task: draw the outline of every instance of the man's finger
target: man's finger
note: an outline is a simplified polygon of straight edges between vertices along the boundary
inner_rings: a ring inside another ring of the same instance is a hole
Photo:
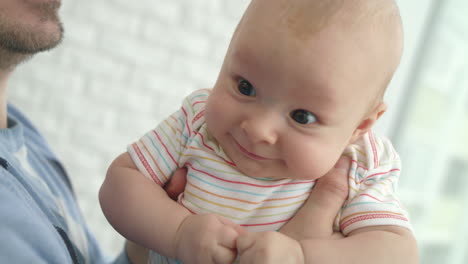
[[[131,241],[127,240],[126,239],[125,248],[126,252],[132,264],[143,264],[148,262],[148,249],[138,245]]]
[[[349,193],[348,178],[350,163],[350,159],[346,157],[342,156],[333,169],[317,181],[316,185],[312,191],[308,201],[306,203],[312,203],[312,217],[314,217],[314,224],[318,229],[317,234],[329,235],[333,230],[333,224],[336,216],[346,199]]]
[[[186,168],[181,168],[176,170],[170,180],[164,187],[165,190],[169,197],[174,200],[177,200],[179,194],[183,192],[186,184],[187,170]]]
[[[332,236],[334,219],[341,208],[348,194],[348,174],[350,166],[350,159],[346,157],[341,157],[333,169],[319,179],[313,189],[307,201],[293,218],[281,230],[282,233],[287,235],[296,240],[310,238],[328,237]]]
[[[334,216],[341,207],[343,203],[347,197],[349,192],[348,180],[348,176],[350,167],[350,158],[342,156],[338,161],[333,169],[325,175],[318,180],[314,188],[311,193],[309,200],[313,202],[321,208],[325,209],[328,208],[334,208],[335,210]],[[332,211],[331,209],[326,211]]]

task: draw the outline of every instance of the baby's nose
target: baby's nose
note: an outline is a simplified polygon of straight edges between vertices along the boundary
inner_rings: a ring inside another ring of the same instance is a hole
[[[254,117],[249,118],[242,121],[240,126],[248,138],[252,143],[266,143],[271,145],[276,143],[278,139],[278,131],[276,122],[275,117],[271,114],[265,115]]]

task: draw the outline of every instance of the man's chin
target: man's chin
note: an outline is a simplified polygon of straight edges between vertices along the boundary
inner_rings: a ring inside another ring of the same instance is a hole
[[[34,54],[49,50],[54,48],[62,42],[63,30],[62,25],[58,22],[55,29],[48,32],[40,31],[22,32],[18,31],[10,33],[0,32],[0,70],[12,70],[18,65],[30,59]]]
[[[51,32],[33,32],[33,30],[30,32],[14,32],[8,40],[0,39],[2,45],[4,49],[8,50],[13,53],[23,54],[28,55],[33,55],[37,53],[49,50],[54,48],[61,43],[63,35],[63,28],[61,23],[57,22],[56,27],[58,27]]]

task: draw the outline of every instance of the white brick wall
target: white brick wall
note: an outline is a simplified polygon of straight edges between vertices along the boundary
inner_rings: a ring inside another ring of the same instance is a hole
[[[59,47],[48,53],[38,55],[31,61],[19,67],[10,84],[9,92],[10,100],[17,105],[33,119],[62,159],[71,176],[84,213],[92,229],[108,253],[114,254],[120,249],[122,240],[108,224],[101,212],[97,198],[97,192],[110,162],[125,149],[126,145],[156,124],[160,120],[175,110],[184,96],[196,88],[211,87],[215,80],[232,32],[249,0],[224,1],[214,0],[140,0],[135,2],[126,0],[109,0],[105,1],[83,0],[78,1],[64,0],[61,13],[66,32],[64,41]]]

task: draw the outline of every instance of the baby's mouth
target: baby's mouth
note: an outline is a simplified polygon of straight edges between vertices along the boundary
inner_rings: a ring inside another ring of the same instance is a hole
[[[249,151],[241,145],[235,140],[234,140],[237,146],[242,153],[248,157],[255,160],[261,160],[259,161],[268,160],[273,160],[270,158],[264,157],[256,154]]]

